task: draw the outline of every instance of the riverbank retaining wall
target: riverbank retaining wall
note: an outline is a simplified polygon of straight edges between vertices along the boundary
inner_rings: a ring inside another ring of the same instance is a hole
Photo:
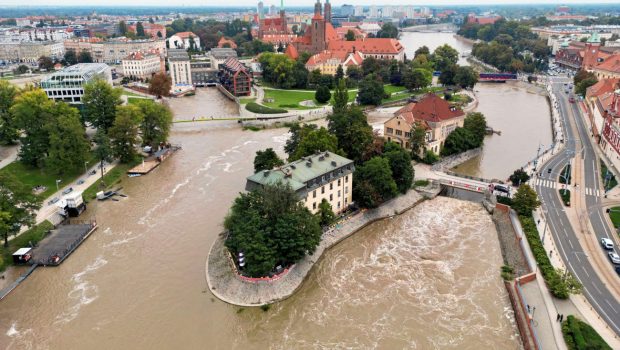
[[[401,214],[417,205],[425,199],[418,192],[411,190],[406,194],[395,198],[374,209],[364,210],[340,222],[324,233],[321,242],[312,255],[305,256],[292,267],[285,276],[270,282],[254,283],[240,279],[231,267],[229,255],[224,245],[225,238],[222,234],[216,239],[211,248],[206,263],[206,278],[211,292],[219,299],[230,304],[248,307],[266,305],[286,299],[295,293],[301,286],[312,269],[327,250],[372,223],[392,216]]]
[[[431,169],[434,171],[445,171],[446,169],[450,169],[463,163],[468,160],[480,155],[482,152],[482,148],[481,147],[473,149],[461,153],[445,157],[440,161],[434,164]]]

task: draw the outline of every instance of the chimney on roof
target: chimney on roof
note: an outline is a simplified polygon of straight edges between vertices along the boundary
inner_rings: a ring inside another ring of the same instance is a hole
[[[331,165],[334,167],[338,166],[337,165],[336,161],[331,161]]]
[[[311,167],[311,163],[312,165],[311,161],[307,161],[309,162],[306,162],[306,166],[309,167]]]
[[[264,170],[263,173],[264,177],[267,177],[268,176],[270,171],[268,170]]]

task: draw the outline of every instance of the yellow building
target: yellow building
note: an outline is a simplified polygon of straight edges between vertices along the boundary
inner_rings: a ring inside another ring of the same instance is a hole
[[[280,167],[270,170],[261,171],[247,178],[246,190],[250,191],[265,185],[273,185],[278,183],[289,184],[312,214],[318,212],[319,206],[323,199],[327,200],[330,204],[334,213],[338,214],[346,209],[352,202],[352,189],[354,166],[353,161],[331,152],[320,152],[313,155],[305,157]]]
[[[311,71],[318,69],[323,74],[335,75],[339,66],[342,66],[344,74],[346,74],[347,67],[354,65],[360,66],[364,58],[359,51],[352,53],[344,51],[332,51],[326,50],[310,57],[306,64],[306,70]]]
[[[412,102],[395,112],[394,116],[384,123],[384,137],[389,141],[395,142],[406,148],[411,148],[410,141],[411,131],[417,123],[426,129],[426,149],[439,154],[448,135],[458,127],[463,127],[465,115],[463,111],[450,106],[448,102],[434,94],[427,94],[418,102]]]

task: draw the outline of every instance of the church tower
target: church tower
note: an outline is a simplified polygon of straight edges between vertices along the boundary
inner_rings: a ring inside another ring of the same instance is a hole
[[[317,0],[314,7],[314,14],[316,17],[317,13],[320,17],[321,13],[321,5],[320,0]]]
[[[310,52],[314,54],[321,52],[326,49],[326,29],[325,20],[321,14],[322,7],[320,1],[321,0],[317,0],[317,2],[315,5],[315,12],[311,24],[311,48]]]
[[[331,5],[329,1],[330,0],[326,0],[326,2],[324,6],[324,18],[326,22],[331,23],[332,18]]]
[[[281,32],[284,33],[288,33],[288,29],[287,24],[285,12],[283,2],[283,0],[281,0],[280,7],[280,12],[281,28]]]

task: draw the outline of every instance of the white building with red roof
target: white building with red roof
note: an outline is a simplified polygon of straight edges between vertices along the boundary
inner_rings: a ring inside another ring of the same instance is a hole
[[[310,57],[305,66],[308,71],[312,71],[318,69],[324,74],[335,75],[339,66],[342,66],[345,75],[347,68],[353,65],[357,66],[361,65],[363,58],[362,54],[360,52],[334,51],[324,50],[324,51],[316,54]]]
[[[135,52],[130,54],[121,61],[124,76],[134,79],[150,79],[153,75],[163,71],[165,71],[164,62],[161,56],[158,52],[151,52],[145,53],[139,52]]]

